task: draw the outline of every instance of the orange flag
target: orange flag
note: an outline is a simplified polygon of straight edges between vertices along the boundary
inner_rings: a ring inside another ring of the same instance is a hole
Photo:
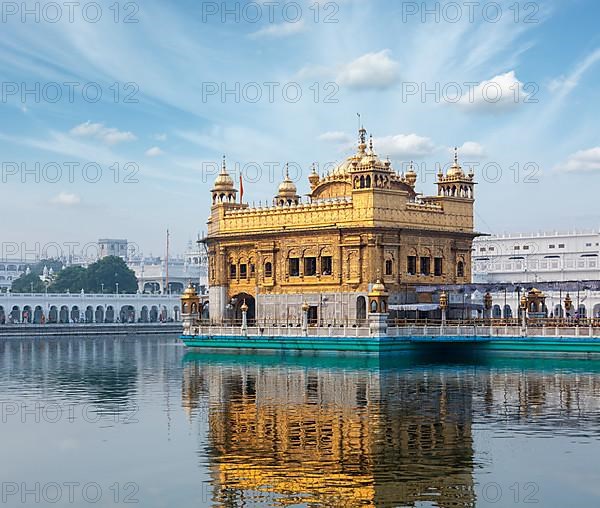
[[[240,195],[240,203],[242,203],[244,190],[243,185],[242,172],[240,171],[239,179]]]

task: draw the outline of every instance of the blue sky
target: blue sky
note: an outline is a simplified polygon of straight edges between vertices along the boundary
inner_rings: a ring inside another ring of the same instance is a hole
[[[600,212],[597,195],[600,178],[599,100],[600,34],[596,29],[600,6],[592,0],[529,2],[481,2],[470,11],[466,3],[358,1],[265,3],[231,2],[120,2],[117,10],[112,2],[100,2],[102,12],[41,4],[39,19],[3,4],[0,39],[2,188],[3,242],[20,244],[31,250],[37,242],[90,242],[102,237],[125,237],[139,245],[146,254],[162,254],[165,228],[171,229],[174,249],[179,251],[205,227],[214,172],[224,153],[232,172],[241,167],[246,174],[245,201],[270,201],[289,161],[301,194],[309,191],[306,177],[313,162],[322,170],[349,155],[356,138],[357,112],[374,139],[375,150],[400,170],[413,159],[420,174],[418,188],[426,194],[434,193],[435,164],[449,164],[453,145],[459,146],[462,165],[474,167],[478,183],[476,199],[477,230],[488,233],[598,227]]]

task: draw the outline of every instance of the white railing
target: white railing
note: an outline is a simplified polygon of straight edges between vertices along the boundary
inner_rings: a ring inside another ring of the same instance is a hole
[[[321,327],[311,326],[304,332],[301,327],[279,326],[249,326],[247,330],[248,335],[254,337],[301,337],[305,336],[312,337],[335,337],[339,338],[354,337],[364,337],[369,336],[369,328],[363,326],[359,327],[345,326],[333,327],[335,326]],[[193,334],[201,336],[239,336],[243,334],[240,326],[226,326],[202,325],[193,327]]]
[[[524,329],[516,326],[492,326],[479,324],[477,325],[455,325],[437,326],[415,325],[388,328],[386,336],[418,340],[428,340],[439,338],[459,341],[464,340],[480,340],[485,341],[494,338],[541,338],[545,337],[558,339],[585,338],[591,338],[600,339],[600,327],[529,327]],[[310,326],[305,332],[301,327],[272,325],[274,326],[248,326],[246,334],[252,338],[263,337],[334,337],[338,338],[369,337],[371,332],[367,326]],[[192,327],[192,335],[211,337],[221,336],[228,337],[245,335],[240,326],[236,325],[197,325]]]

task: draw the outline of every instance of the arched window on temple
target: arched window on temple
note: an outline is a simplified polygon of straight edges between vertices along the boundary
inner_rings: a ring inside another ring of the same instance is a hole
[[[385,270],[384,272],[386,276],[391,276],[393,273],[393,263],[392,259],[386,259],[385,264]]]

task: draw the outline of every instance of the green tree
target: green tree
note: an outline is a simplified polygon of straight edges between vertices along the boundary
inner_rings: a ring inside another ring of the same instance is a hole
[[[11,291],[15,293],[31,293],[33,288],[33,293],[41,293],[45,292],[45,285],[38,275],[33,272],[27,275],[23,274],[17,279],[13,281]]]
[[[57,293],[63,293],[68,291],[72,293],[80,292],[82,289],[86,290],[87,286],[87,276],[86,269],[80,266],[72,266],[60,271],[56,276],[56,278],[49,287],[49,291]]]
[[[101,292],[103,284],[105,292],[114,292],[118,282],[119,293],[134,293],[138,290],[137,280],[134,272],[128,267],[122,258],[114,256],[108,256],[90,265],[87,269],[87,287],[86,291],[93,292]]]

